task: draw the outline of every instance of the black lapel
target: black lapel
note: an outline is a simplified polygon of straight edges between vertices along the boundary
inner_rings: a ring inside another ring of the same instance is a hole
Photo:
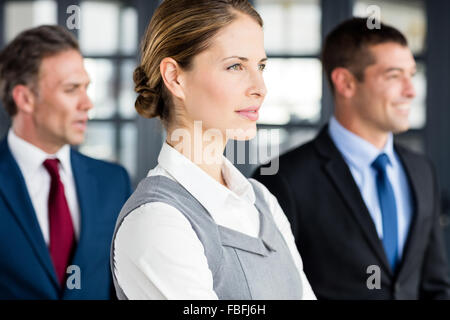
[[[352,174],[344,159],[332,140],[328,133],[328,124],[321,131],[315,141],[315,146],[317,150],[325,159],[324,169],[336,188],[337,192],[342,198],[350,209],[351,213],[359,226],[364,237],[387,271],[392,275],[392,272],[386,257],[382,243],[378,236],[375,226],[357,185],[353,178]]]
[[[398,270],[402,270],[408,266],[408,261],[413,253],[415,252],[414,248],[418,245],[418,241],[422,240],[421,236],[417,234],[418,223],[423,215],[424,211],[422,208],[424,204],[428,201],[419,190],[420,186],[422,187],[424,179],[422,179],[421,174],[423,171],[423,163],[416,161],[416,157],[413,157],[412,154],[405,149],[395,144],[396,151],[401,161],[407,176],[411,192],[413,203],[413,214],[406,242],[403,253],[403,257]]]

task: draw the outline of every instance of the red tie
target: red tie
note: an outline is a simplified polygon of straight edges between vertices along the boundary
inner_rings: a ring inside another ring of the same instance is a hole
[[[53,262],[57,277],[62,287],[63,286],[66,274],[66,269],[70,261],[72,252],[75,244],[73,224],[68,205],[64,191],[64,186],[60,179],[58,167],[59,163],[59,159],[48,159],[44,161],[44,165],[51,177],[51,182],[48,203],[50,238],[49,250]]]

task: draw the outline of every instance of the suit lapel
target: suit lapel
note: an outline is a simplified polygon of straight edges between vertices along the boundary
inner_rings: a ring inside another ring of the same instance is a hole
[[[353,178],[351,172],[341,154],[335,146],[328,133],[328,126],[325,126],[317,137],[315,145],[319,153],[326,158],[324,169],[336,188],[338,193],[350,209],[352,215],[360,228],[363,235],[369,245],[388,272],[392,274],[381,241],[378,236],[375,226],[357,185]]]
[[[420,175],[423,170],[416,165],[416,161],[406,152],[400,147],[396,146],[396,150],[407,176],[413,200],[413,215],[407,238],[406,244],[405,244],[403,256],[399,270],[403,270],[408,265],[407,261],[411,258],[411,254],[416,251],[414,249],[418,243],[417,241],[422,241],[421,237],[417,233],[418,224],[423,214],[422,206],[427,201],[418,190],[419,186],[421,186],[423,181]]]
[[[3,193],[5,201],[7,202],[11,212],[15,217],[21,229],[22,229],[38,259],[43,266],[56,289],[59,288],[58,284],[49,252],[42,234],[40,226],[37,220],[36,214],[27,190],[24,178],[14,158],[13,157],[7,144],[6,138],[0,143],[0,180],[8,183],[0,183],[0,193]]]
[[[88,165],[82,155],[71,149],[71,161],[73,173],[75,181],[77,195],[80,211],[80,217],[81,221],[80,226],[80,237],[71,264],[82,265],[85,257],[89,257],[91,253],[89,251],[91,246],[89,241],[95,241],[95,239],[91,239],[91,229],[95,223],[93,220],[97,212],[97,191],[98,193],[97,181],[94,175],[90,174]]]

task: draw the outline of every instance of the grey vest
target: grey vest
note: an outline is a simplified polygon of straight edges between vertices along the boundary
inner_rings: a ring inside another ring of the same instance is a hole
[[[117,220],[112,242],[110,259],[112,275],[118,299],[128,299],[117,282],[114,270],[114,243],[117,232],[123,220],[130,212],[144,204],[152,202],[163,202],[176,208],[186,217],[203,245],[209,268],[213,276],[213,288],[219,299],[247,300],[254,299],[260,300],[271,299],[302,299],[302,282],[285,241],[275,224],[271,213],[263,198],[262,192],[253,180],[249,179],[255,192],[256,198],[256,207],[259,211],[260,223],[260,230],[259,237],[255,238],[234,230],[216,224],[207,210],[180,184],[164,176],[151,176],[142,180],[133,194],[124,205]]]

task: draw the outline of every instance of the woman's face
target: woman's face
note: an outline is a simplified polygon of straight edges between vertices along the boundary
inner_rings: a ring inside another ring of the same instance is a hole
[[[201,121],[203,132],[210,129],[218,129],[225,138],[241,140],[246,140],[254,137],[256,133],[256,122],[259,110],[266,94],[266,89],[263,78],[263,70],[265,66],[266,57],[263,40],[263,31],[257,22],[248,16],[239,13],[239,18],[223,29],[213,38],[210,47],[196,56],[193,60],[192,68],[183,75],[185,94],[184,105],[185,109],[183,121],[188,121],[190,127],[196,121]]]

